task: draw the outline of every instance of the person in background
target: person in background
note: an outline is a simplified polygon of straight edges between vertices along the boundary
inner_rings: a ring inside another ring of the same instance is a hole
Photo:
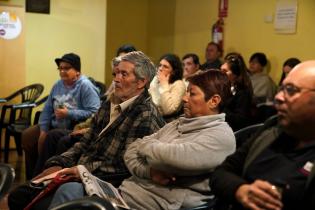
[[[252,84],[254,97],[254,101],[256,104],[268,102],[269,101],[273,101],[274,96],[276,92],[276,86],[272,79],[269,76],[269,75],[264,72],[264,69],[267,64],[267,59],[264,53],[258,52],[257,52],[252,55],[251,56],[249,62],[249,67],[250,79]]]
[[[129,44],[126,44],[121,46],[117,49],[116,53],[116,57],[121,56],[130,52],[137,51],[135,47],[133,45]]]
[[[182,79],[183,73],[182,64],[180,60],[177,55],[171,54],[166,54],[161,57],[159,63],[157,75],[154,78],[150,85],[149,91],[152,97],[153,102],[158,108],[165,120],[169,119],[174,120],[173,116],[178,117],[177,115],[181,112],[182,108],[182,98],[185,93],[186,88],[185,84]]]
[[[65,167],[61,175],[66,175],[77,178],[80,177],[76,168],[77,165],[83,165],[95,176],[99,178],[106,175],[113,177],[117,174],[128,173],[123,157],[128,145],[137,139],[151,134],[163,127],[165,123],[152,101],[148,92],[149,84],[155,74],[155,69],[154,65],[146,55],[139,51],[135,51],[126,54],[122,56],[117,68],[114,69],[113,78],[115,84],[114,92],[103,101],[100,108],[93,118],[91,127],[87,133],[76,143],[68,150],[60,155],[54,156],[46,162],[44,171],[33,179],[36,179],[60,170]],[[37,194],[27,185],[21,185],[9,194],[8,202],[10,209],[19,210],[24,208]],[[35,209],[46,209],[50,203],[49,197],[48,199],[38,203]],[[121,179],[116,177],[111,180],[105,180],[116,184],[121,183]],[[68,196],[75,196],[78,192],[72,187]]]
[[[188,81],[186,79],[191,75],[195,73],[199,70],[200,65],[199,58],[196,54],[192,53],[187,53],[189,54],[184,55],[182,59],[183,69],[183,80],[185,83],[186,87],[188,87]]]
[[[41,155],[46,137],[48,131],[54,129],[66,129],[71,130],[75,124],[85,120],[98,110],[100,105],[100,101],[97,88],[95,87],[87,77],[81,74],[81,64],[80,57],[73,53],[68,53],[59,58],[54,59],[57,65],[59,74],[61,79],[56,82],[52,88],[39,119],[39,124],[26,129],[22,134],[22,148],[24,149],[25,153],[26,175],[27,179],[32,179],[38,155]]]
[[[206,61],[205,63],[201,65],[200,69],[202,70],[213,69],[220,69],[221,63],[220,59],[222,55],[222,51],[223,52],[221,48],[217,43],[213,42],[209,42],[206,49],[205,54]]]
[[[231,83],[232,96],[227,100],[225,108],[223,111],[226,115],[226,122],[232,127],[233,131],[236,131],[251,124],[251,111],[253,95],[253,91],[252,87],[251,82],[247,73],[247,69],[243,57],[238,53],[229,53],[225,58],[220,70],[226,73]]]
[[[224,107],[225,101],[230,94],[230,84],[226,75],[218,70],[209,70],[200,72],[188,78],[189,84],[186,94],[183,98],[185,116],[182,116],[168,124],[155,133],[138,140],[130,144],[124,156],[125,163],[132,175],[132,177],[124,181],[119,188],[123,198],[132,209],[154,210],[165,209],[185,209],[195,207],[203,204],[213,199],[209,186],[209,173],[229,155],[235,151],[235,138],[231,129],[224,119],[225,114],[221,113]],[[64,195],[71,193],[71,189],[81,188],[80,193],[75,195],[77,199],[86,195],[80,183],[67,183],[57,190],[50,208],[70,200]]]
[[[290,58],[286,60],[283,64],[282,69],[282,73],[281,78],[279,82],[279,85],[280,87],[284,79],[288,74],[295,66],[301,62],[298,58]]]
[[[231,210],[241,210],[249,209],[256,210],[260,209],[277,210],[295,210],[300,209],[307,210],[311,210],[315,209],[315,181],[314,177],[315,173],[315,128],[315,60],[299,63],[287,76],[275,97],[275,106],[277,110],[278,118],[268,120],[260,133],[256,134],[256,138],[252,139],[244,144],[233,154],[226,159],[214,172],[210,184],[213,191],[219,198],[221,205],[225,203],[229,205]]]

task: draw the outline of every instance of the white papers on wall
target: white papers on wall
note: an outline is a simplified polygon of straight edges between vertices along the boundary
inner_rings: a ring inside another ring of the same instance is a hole
[[[297,15],[297,10],[298,6],[297,4],[297,0],[279,0],[277,1],[274,27],[276,33],[285,34],[291,34],[296,33]]]

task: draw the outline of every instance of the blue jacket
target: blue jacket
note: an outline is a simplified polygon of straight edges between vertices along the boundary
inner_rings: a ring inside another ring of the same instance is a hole
[[[85,120],[98,110],[100,104],[100,100],[97,89],[90,81],[86,76],[81,75],[80,77],[71,88],[65,87],[65,86],[62,80],[58,80],[54,85],[45,104],[44,108],[41,114],[39,121],[40,129],[47,132],[50,128],[58,128],[71,129],[78,122]],[[65,119],[61,119],[57,120],[54,113],[54,110],[62,106],[67,107],[68,111],[68,115]]]

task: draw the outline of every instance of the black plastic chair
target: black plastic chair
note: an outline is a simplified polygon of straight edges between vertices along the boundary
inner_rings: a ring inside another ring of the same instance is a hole
[[[49,96],[45,96],[45,97],[33,103],[24,103],[10,106],[10,111],[11,109],[10,115],[9,124],[6,129],[5,136],[4,157],[5,164],[6,163],[8,163],[9,151],[9,147],[10,137],[13,136],[15,140],[17,152],[18,152],[18,155],[22,155],[21,137],[22,131],[31,126],[31,124],[32,112],[34,108],[39,106],[45,102]]]
[[[105,84],[99,81],[95,81],[95,85],[99,90],[99,95],[102,96],[104,95],[107,89]]]
[[[7,194],[11,187],[13,183],[15,176],[15,171],[10,165],[6,164],[0,163],[0,200]]]
[[[96,196],[91,196],[93,197],[86,197],[79,199],[74,200],[69,202],[64,203],[58,206],[51,209],[52,210],[116,210],[120,209],[118,208],[113,205],[107,200],[100,198]]]
[[[253,137],[253,136],[258,130],[264,126],[264,123],[259,123],[257,124],[251,125],[241,129],[235,132],[234,133],[236,140],[236,147],[238,148],[245,142],[249,139]]]
[[[44,86],[41,84],[33,84],[23,88],[4,98],[0,98],[1,107],[0,126],[0,140],[2,136],[2,129],[7,127],[9,124],[8,118],[10,109],[12,108],[13,104],[29,103],[33,103],[40,96],[44,89]],[[19,122],[24,123],[24,119],[22,117]]]

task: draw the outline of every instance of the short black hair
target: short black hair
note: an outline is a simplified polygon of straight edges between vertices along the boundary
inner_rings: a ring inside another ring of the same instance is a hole
[[[126,45],[123,45],[117,49],[116,57],[117,55],[118,57],[120,53],[127,53],[135,51],[137,51],[135,47],[133,45],[129,44],[124,44]]]
[[[184,60],[191,57],[193,59],[193,63],[197,65],[200,65],[199,57],[195,54],[193,53],[189,53],[185,55],[184,55],[182,59],[183,60]]]
[[[250,58],[250,62],[254,61],[252,60],[257,60],[259,64],[263,67],[265,67],[267,64],[267,59],[265,54],[261,52],[257,52],[253,54]]]

